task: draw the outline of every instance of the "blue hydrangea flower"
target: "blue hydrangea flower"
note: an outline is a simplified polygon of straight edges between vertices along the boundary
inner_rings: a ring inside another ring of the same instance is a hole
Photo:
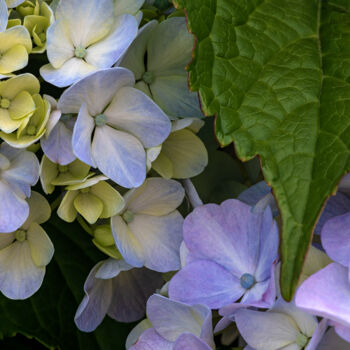
[[[50,96],[44,95],[45,99],[51,104],[51,112],[49,120],[46,127],[46,133],[40,140],[41,147],[46,156],[53,162],[64,166],[73,162],[76,158],[73,151],[72,144],[72,137],[74,124],[76,119],[73,115],[69,114],[62,115],[61,111],[57,107],[57,101]]]
[[[30,209],[28,218],[22,226],[16,231],[9,233],[0,233],[0,291],[9,298],[14,299],[26,299],[35,293],[40,287],[44,278],[46,266],[51,260],[54,252],[54,247],[49,237],[40,225],[48,220],[51,214],[50,205],[43,196],[36,192],[32,192],[31,196],[27,201]]]
[[[144,182],[146,175],[146,149],[160,145],[169,135],[171,128],[170,120],[154,102],[146,95],[133,87],[135,83],[133,73],[123,68],[111,68],[96,72],[78,82],[65,91],[59,100],[58,107],[62,113],[79,113],[73,132],[73,150],[76,156],[85,163],[97,168],[112,180],[123,187],[129,188],[138,187]]]
[[[147,298],[154,293],[164,282],[160,274],[144,268],[137,270],[123,260],[117,260],[110,258],[102,261],[93,267],[84,285],[85,296],[79,306],[75,316],[75,322],[78,328],[83,331],[88,332],[94,331],[107,315],[116,320],[122,322],[133,322],[138,320],[144,316]]]
[[[201,111],[197,93],[189,91],[185,66],[191,61],[194,42],[193,36],[188,31],[186,25],[186,21],[184,17],[173,17],[159,23],[155,20],[151,21],[141,28],[137,37],[130,47],[119,65],[129,69],[134,72],[137,82],[136,87],[153,98],[156,103],[172,118],[185,117],[193,117],[200,118],[204,116]]]
[[[241,304],[268,307],[275,301],[275,291],[273,275],[273,267],[278,255],[278,231],[277,226],[272,217],[271,209],[267,207],[264,212],[254,213],[249,205],[237,200],[226,200],[221,205],[209,204],[198,207],[186,217],[183,228],[184,241],[190,253],[186,258],[186,264],[171,280],[169,286],[169,295],[173,299],[192,304],[197,303],[216,309],[232,304],[241,298]]]
[[[47,54],[50,63],[41,67],[40,72],[44,79],[54,85],[61,87],[68,86],[96,70],[110,67],[121,58],[138,33],[138,22],[135,17],[129,14],[114,15],[114,0],[108,0],[78,0],[60,1],[55,13],[56,21],[47,29]]]
[[[31,190],[31,186],[35,185],[39,178],[39,162],[34,153],[25,150],[13,148],[5,143],[0,144],[0,199],[0,232],[8,233],[17,230],[25,221],[29,214],[29,206],[25,198],[30,196]]]
[[[202,350],[206,350],[215,349],[212,331],[212,315],[210,309],[202,305],[196,305],[192,306],[171,300],[156,293],[148,299],[147,306],[147,315],[149,322],[148,326],[150,327],[141,334],[134,345],[130,347],[130,350]]]
[[[111,218],[111,226],[114,239],[117,247],[125,260],[130,264],[136,267],[145,266],[153,270],[161,272],[166,272],[180,269],[180,245],[183,238],[182,233],[183,217],[176,209],[182,203],[184,196],[184,189],[179,183],[173,180],[167,180],[160,178],[148,178],[142,186],[136,189],[130,190],[124,197],[125,205],[117,214]]]

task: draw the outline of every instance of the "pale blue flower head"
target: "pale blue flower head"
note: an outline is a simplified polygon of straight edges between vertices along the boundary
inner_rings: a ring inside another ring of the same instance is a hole
[[[40,140],[41,147],[46,156],[53,162],[58,164],[64,166],[74,161],[76,158],[73,152],[72,143],[72,133],[76,118],[71,114],[62,114],[60,110],[57,109],[57,103],[55,99],[45,94],[45,99],[51,104],[51,114],[47,126],[45,135]]]
[[[123,260],[117,260],[110,258],[102,261],[93,267],[84,285],[85,296],[79,306],[75,316],[75,322],[79,329],[86,332],[90,332],[96,329],[103,320],[106,315],[120,322],[133,322],[138,320],[144,316],[148,297],[164,284],[161,274],[144,268],[140,269],[134,268]]]
[[[170,120],[156,104],[146,95],[133,87],[135,83],[133,74],[125,68],[111,68],[96,72],[76,83],[65,91],[58,102],[58,107],[62,113],[78,113],[78,117],[73,130],[73,150],[76,156],[85,163],[98,168],[102,173],[121,186],[128,188],[138,187],[144,182],[146,175],[146,149],[160,145],[169,135],[171,128]]]
[[[212,330],[212,315],[210,309],[202,305],[196,305],[192,306],[179,302],[171,300],[156,293],[148,299],[147,306],[147,316],[149,321],[148,328],[141,334],[134,345],[130,347],[130,350],[208,350],[215,349]]]
[[[71,0],[60,2],[55,12],[56,20],[49,28],[47,32],[47,54],[50,63],[41,68],[40,72],[44,79],[54,85],[61,87],[68,86],[97,70],[110,67],[121,58],[138,33],[138,22],[135,17],[129,14],[114,15],[114,0]]]
[[[111,224],[113,236],[117,247],[125,260],[130,264],[136,267],[146,266],[146,267],[156,271],[163,272],[178,270],[181,266],[180,259],[180,245],[183,239],[182,232],[183,218],[176,208],[182,203],[184,196],[184,190],[180,184],[173,180],[167,180],[160,178],[148,178],[142,186],[136,189],[130,191],[124,196],[125,204],[122,210],[116,215],[111,218]]]
[[[51,260],[54,252],[54,247],[49,237],[40,225],[48,220],[51,214],[50,205],[43,196],[36,192],[32,192],[31,196],[27,201],[30,209],[28,218],[22,226],[14,232],[8,233],[0,233],[0,291],[9,298],[14,299],[26,299],[35,293],[40,287],[44,278],[46,266]]]
[[[120,65],[133,71],[138,82],[136,87],[151,96],[158,105],[172,118],[183,117],[202,117],[199,101],[197,93],[190,92],[188,88],[186,66],[192,59],[192,52],[194,44],[194,38],[188,31],[186,25],[186,21],[184,17],[174,17],[166,20],[159,24],[157,21],[152,21],[142,27],[137,37],[121,61]],[[145,61],[145,54],[147,58]]]
[[[12,232],[19,228],[24,223],[28,216],[29,212],[29,206],[25,198],[30,196],[31,188],[39,179],[39,162],[34,153],[21,149],[15,149],[5,143],[0,144],[0,209],[0,232]]]
[[[214,309],[222,308],[231,304],[240,299],[240,303],[260,307],[271,307],[275,300],[274,265],[278,257],[278,230],[269,206],[262,212],[254,213],[249,205],[237,200],[226,200],[221,205],[207,204],[196,208],[191,214],[186,217],[183,228],[184,240],[189,252],[186,258],[186,264],[171,280],[169,286],[169,296],[173,299],[192,304],[197,303],[203,304]]]

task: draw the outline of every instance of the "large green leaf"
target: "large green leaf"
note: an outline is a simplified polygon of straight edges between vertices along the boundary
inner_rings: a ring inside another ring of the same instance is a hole
[[[283,222],[281,287],[283,296],[288,300],[292,298],[309,244],[315,223],[327,197],[333,193],[342,175],[350,170],[349,152],[350,134],[350,0],[175,0],[176,4],[186,9],[189,28],[197,38],[193,61],[189,68],[191,88],[200,92],[203,110],[206,115],[216,115],[216,133],[221,145],[227,145],[234,141],[237,154],[244,161],[256,155],[260,156],[265,179],[272,187],[280,208]]]
[[[133,325],[127,324],[122,324],[112,320],[107,317],[100,327],[94,332],[90,334],[79,332],[74,323],[74,314],[84,294],[83,289],[84,282],[90,270],[96,262],[104,258],[94,246],[89,237],[76,223],[70,224],[64,223],[54,215],[44,227],[55,245],[55,254],[53,260],[48,266],[43,285],[40,290],[29,299],[22,301],[12,301],[1,295],[0,300],[0,337],[6,337],[20,333],[37,339],[51,349],[74,350],[82,349],[87,350],[125,350],[125,338]]]

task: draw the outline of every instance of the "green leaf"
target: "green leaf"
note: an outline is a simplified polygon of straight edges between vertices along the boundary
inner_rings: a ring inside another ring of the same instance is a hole
[[[193,62],[189,67],[191,88],[200,92],[203,110],[206,115],[216,115],[216,135],[222,145],[227,145],[234,141],[237,154],[244,161],[259,154],[265,179],[272,187],[281,211],[283,223],[281,252],[282,256],[281,287],[284,298],[290,300],[293,296],[317,219],[326,199],[334,192],[341,176],[350,170],[349,152],[350,138],[350,20],[350,0],[175,0],[176,4],[186,10],[189,28],[197,38]]]
[[[74,315],[83,296],[83,284],[90,270],[96,262],[106,258],[93,245],[89,236],[80,227],[77,223],[67,224],[54,215],[44,226],[55,246],[55,254],[53,260],[48,266],[43,285],[37,293],[29,299],[22,301],[13,301],[1,296],[0,301],[0,337],[7,337],[20,333],[29,337],[33,337],[51,349],[74,350],[124,350],[126,338],[134,324],[121,324],[107,317],[94,333],[81,333],[74,324]]]

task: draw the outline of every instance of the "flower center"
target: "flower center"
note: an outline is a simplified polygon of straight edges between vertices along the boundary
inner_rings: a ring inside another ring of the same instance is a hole
[[[240,283],[243,288],[248,289],[252,288],[256,282],[255,277],[252,275],[248,273],[246,273],[242,275],[240,279]]]
[[[107,120],[106,116],[104,114],[100,114],[95,117],[95,125],[98,126],[104,126],[106,124]]]
[[[87,54],[87,50],[84,48],[80,46],[79,46],[75,48],[74,53],[75,57],[83,59],[86,55]]]
[[[20,242],[22,242],[26,240],[26,232],[23,230],[20,229],[16,231],[15,234],[15,239]]]
[[[29,125],[27,129],[27,134],[33,136],[36,134],[36,127],[33,125]]]
[[[309,339],[308,338],[308,337],[301,333],[299,333],[296,339],[296,343],[301,349],[305,347],[307,344]]]
[[[123,220],[127,223],[131,223],[134,219],[134,215],[130,210],[126,210],[122,215]]]
[[[154,79],[154,77],[153,73],[149,72],[145,72],[142,77],[143,81],[148,84],[149,84],[153,83]]]
[[[10,106],[10,100],[6,99],[7,98],[2,98],[0,103],[0,107],[4,109],[8,109]]]
[[[66,165],[59,165],[58,168],[59,172],[62,173],[66,173],[68,170],[68,166]]]

